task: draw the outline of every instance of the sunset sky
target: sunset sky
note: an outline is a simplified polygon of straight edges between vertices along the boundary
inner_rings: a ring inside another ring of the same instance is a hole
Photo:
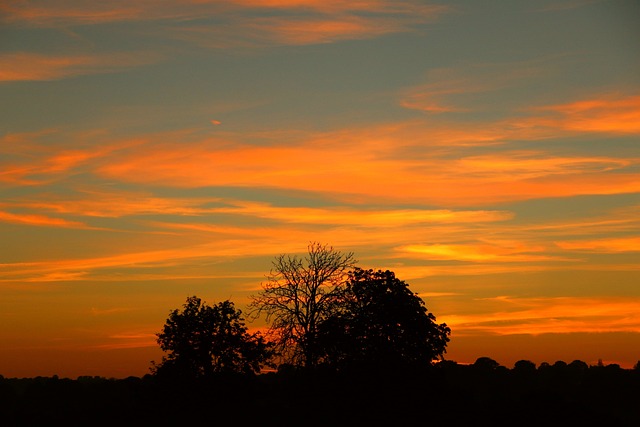
[[[355,254],[362,268],[391,269],[425,300],[428,309],[453,330],[446,358],[466,364],[486,355],[511,368],[518,359],[552,363],[558,360],[615,363],[631,368],[640,358],[640,25],[640,3],[636,0],[483,1],[363,0],[86,0],[3,0],[0,9],[0,373],[6,377],[99,375],[109,377],[143,376],[162,355],[155,339],[170,311],[195,294],[210,303],[231,299],[242,311],[268,273],[275,255],[303,253],[312,240]],[[264,327],[263,319],[248,324],[252,330]]]

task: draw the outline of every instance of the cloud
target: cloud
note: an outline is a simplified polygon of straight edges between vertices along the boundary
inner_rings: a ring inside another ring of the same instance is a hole
[[[37,199],[24,197],[16,201],[8,202],[0,205],[5,206],[40,211],[55,212],[59,214],[66,214],[89,217],[116,218],[143,215],[198,216],[213,212],[206,204],[219,203],[222,199],[209,197],[199,198],[166,198],[154,196],[147,192],[107,191],[100,189],[80,189],[75,197],[46,194],[39,195]]]
[[[175,0],[159,2],[148,0],[131,1],[117,0],[111,1],[107,4],[79,2],[71,0],[41,2],[37,5],[24,2],[11,2],[3,6],[6,22],[43,27],[58,27],[138,21],[156,21],[163,24],[163,36],[176,37],[202,45],[218,47],[257,46],[267,44],[310,44],[331,42],[341,40],[370,38],[393,32],[411,31],[414,26],[421,25],[445,12],[447,8],[441,5],[426,5],[419,1],[406,0],[392,1],[268,1],[234,0],[191,1]],[[192,21],[201,21],[214,18],[216,24],[192,25]],[[245,13],[242,19],[237,18],[241,12]],[[249,13],[255,18],[247,18]]]
[[[103,157],[115,151],[145,143],[147,141],[136,139],[129,139],[113,142],[105,141],[104,131],[98,130],[83,132],[70,133],[57,130],[48,130],[39,132],[12,134],[8,134],[0,138],[0,181],[12,185],[45,185],[57,180],[67,178],[81,168],[89,165],[90,161]]]
[[[557,175],[563,175],[599,173],[623,169],[635,164],[636,160],[606,157],[568,157],[550,156],[542,152],[505,151],[500,154],[495,154],[465,157],[457,161],[456,167],[460,174],[479,175],[491,179],[507,179],[526,180]]]
[[[601,250],[605,242],[585,246],[584,241],[599,241],[602,234],[635,232],[638,222],[633,209],[606,212],[600,217],[578,219],[574,221],[522,222],[506,211],[405,209],[382,207],[291,207],[237,200],[210,198],[169,199],[142,195],[136,200],[135,193],[96,193],[86,202],[41,202],[26,203],[19,208],[40,212],[52,211],[75,216],[121,218],[152,213],[154,218],[131,218],[118,221],[118,227],[129,233],[136,233],[137,238],[109,236],[99,239],[101,255],[78,253],[76,257],[38,261],[8,263],[1,266],[0,281],[4,283],[26,283],[183,280],[211,278],[246,277],[259,281],[264,271],[244,271],[239,274],[228,269],[236,260],[269,257],[279,253],[301,253],[309,241],[331,242],[335,247],[360,253],[362,265],[376,267],[382,258],[388,263],[379,267],[392,268],[403,278],[475,276],[551,271],[638,271],[639,265],[605,263],[590,257],[587,265],[580,255],[581,251]],[[580,248],[573,246],[566,249],[554,242],[573,242],[582,237]],[[369,250],[375,246],[375,255]]]
[[[532,262],[560,260],[560,259],[545,255],[532,255],[531,253],[538,253],[546,251],[544,247],[529,247],[519,243],[512,243],[511,245],[487,244],[443,244],[409,245],[401,247],[397,249],[403,256],[410,257],[416,256],[422,258],[436,260],[452,260],[476,262]]]
[[[206,243],[194,243],[180,238],[180,245],[160,250],[135,250],[123,251],[120,244],[102,249],[112,254],[48,260],[42,261],[17,262],[0,264],[0,282],[43,282],[66,281],[107,281],[111,282],[145,280],[168,280],[196,278],[260,277],[263,273],[243,273],[231,275],[212,267],[212,259],[215,264],[241,257],[272,256],[282,251],[289,253],[299,252],[302,239],[293,242],[287,237],[277,235],[277,231],[271,231],[268,238],[255,238],[251,233],[251,229],[244,229],[246,236],[234,236]],[[204,262],[208,267],[204,274],[200,268]]]
[[[546,112],[546,115],[529,119],[531,123],[537,126],[555,128],[577,133],[586,133],[590,132],[620,134],[640,134],[640,95],[622,96],[613,94],[598,98],[588,99],[562,104],[539,107],[533,110]]]
[[[119,72],[125,69],[151,64],[159,61],[161,57],[156,54],[142,52],[128,53],[116,53],[81,55],[59,55],[18,52],[19,53],[10,53],[0,54],[0,82],[57,80],[82,75]]]
[[[75,221],[71,221],[60,218],[56,218],[33,214],[17,214],[8,212],[0,211],[0,222],[6,222],[16,224],[35,226],[61,227],[66,228],[92,229],[92,228],[83,223]]]
[[[56,1],[44,1],[38,3],[10,0],[0,6],[3,13],[3,20],[10,23],[19,22],[35,26],[78,25],[93,24],[126,20],[140,16],[140,10],[133,6],[126,8],[122,6],[124,2],[98,3],[89,3],[70,0]]]
[[[477,156],[451,155],[451,149],[443,151],[427,151],[419,144],[423,137],[418,134],[415,141],[390,135],[369,139],[354,131],[350,138],[311,137],[297,144],[262,146],[235,143],[222,145],[217,141],[201,141],[188,145],[177,143],[153,143],[142,149],[131,150],[98,165],[94,170],[100,176],[121,181],[181,188],[185,187],[228,186],[298,190],[323,193],[335,198],[362,197],[370,201],[378,200],[430,203],[441,205],[465,205],[491,203],[547,197],[562,197],[590,194],[616,194],[640,191],[640,183],[632,169],[637,163],[636,159],[577,155],[557,157],[543,152],[504,151],[499,154]]]
[[[111,334],[106,338],[104,343],[90,346],[91,349],[106,350],[139,348],[156,347],[157,345],[157,337],[155,332],[147,330],[138,330],[134,331],[129,331]]]
[[[395,203],[453,207],[482,205],[540,198],[634,193],[640,191],[640,182],[635,171],[640,159],[630,156],[612,156],[564,153],[557,155],[552,150],[515,150],[502,147],[479,154],[474,148],[502,143],[504,136],[479,133],[475,138],[486,140],[474,145],[472,131],[408,122],[323,132],[298,132],[287,135],[279,133],[254,135],[267,143],[256,145],[242,141],[255,139],[252,134],[228,132],[204,139],[192,130],[139,136],[123,140],[113,139],[108,135],[91,136],[60,133],[33,137],[18,144],[1,144],[0,151],[6,154],[1,162],[0,181],[14,185],[42,185],[80,173],[91,174],[103,180],[172,188],[235,187],[303,191],[341,202],[386,205]],[[170,205],[141,191],[128,201],[126,195],[119,196],[104,194],[105,198],[136,209],[163,203],[168,210]],[[59,210],[80,209],[80,202],[72,200],[59,201]],[[90,204],[99,205],[99,195],[84,194],[82,198],[87,212]],[[175,209],[198,209],[196,200],[184,201]],[[104,211],[117,216],[117,208],[102,202]],[[262,210],[263,206],[244,205],[243,209]],[[324,212],[332,216],[349,214],[335,211]],[[363,221],[373,217],[363,212]],[[405,217],[415,212],[401,212]],[[271,211],[264,209],[263,218]]]
[[[537,335],[545,333],[612,332],[640,332],[640,300],[630,299],[575,297],[541,298],[521,298],[501,297],[496,301],[502,310],[480,314],[462,314],[440,315],[438,319],[445,322],[459,335],[474,333],[486,333],[502,335],[521,334]]]
[[[24,197],[15,201],[0,203],[0,207],[24,209],[39,212],[54,212],[59,214],[90,217],[119,218],[130,216],[155,215],[186,217],[210,217],[218,215],[238,215],[275,221],[280,223],[333,225],[384,228],[404,226],[415,224],[461,224],[504,221],[512,219],[514,214],[506,211],[486,210],[411,209],[395,209],[381,208],[360,209],[349,207],[322,207],[324,208],[277,206],[267,203],[209,197],[194,198],[176,197],[171,198],[154,196],[149,193],[141,192],[109,191],[85,189],[72,198],[49,194],[42,194],[35,198]]]
[[[354,15],[347,14],[293,15],[247,18],[240,22],[230,21],[216,25],[183,25],[173,27],[169,34],[177,39],[209,48],[223,49],[228,48],[251,48],[278,45],[303,45],[332,43],[345,40],[357,40],[374,38],[388,34],[413,31],[415,27],[430,19],[441,11],[434,11],[427,16],[405,15],[384,15],[380,14]]]
[[[419,110],[429,113],[467,112],[480,109],[484,111],[497,108],[495,103],[478,102],[478,99],[487,94],[508,90],[525,84],[543,73],[543,61],[527,61],[511,63],[490,63],[465,64],[461,67],[431,69],[426,77],[426,83],[403,90],[400,95],[400,105],[405,108]]]
[[[513,213],[501,211],[464,211],[413,209],[381,209],[361,210],[350,208],[319,208],[297,207],[277,207],[264,203],[240,202],[230,202],[237,206],[225,208],[214,208],[209,211],[213,213],[220,213],[239,214],[268,219],[289,223],[348,225],[366,227],[395,227],[413,224],[438,223],[470,223],[504,221],[513,218]]]
[[[608,238],[592,240],[581,240],[556,242],[556,245],[565,250],[576,251],[585,251],[605,253],[635,252],[640,251],[640,237],[622,237],[620,238]]]
[[[288,19],[263,19],[257,20],[250,26],[268,35],[271,39],[279,44],[298,45],[329,43],[341,40],[370,38],[393,32],[407,31],[404,26],[395,22],[382,19],[378,20],[360,17],[349,17],[345,18],[321,19],[301,19],[297,21],[292,21]]]
[[[471,122],[476,130],[492,130],[496,136],[504,141],[515,139],[542,139],[588,133],[640,134],[640,96],[634,93],[629,94],[614,90],[590,97],[557,104],[533,106],[523,104],[521,95],[507,97],[509,91],[520,91],[523,87],[532,86],[543,76],[555,68],[558,58],[552,57],[531,61],[484,64],[466,64],[462,67],[432,69],[425,78],[426,82],[401,91],[399,104],[406,108],[419,110],[429,113],[462,113],[471,111],[496,112],[503,114],[506,118],[482,125]],[[500,96],[501,102],[495,102],[496,95]]]
[[[16,0],[8,0],[0,8],[3,12],[4,22],[15,23],[37,27],[60,27],[105,24],[119,22],[159,20],[186,20],[209,15],[224,10],[225,1],[192,1],[174,0],[159,2],[152,0],[138,0],[134,2],[123,0],[111,0],[107,2],[89,2],[78,0],[43,0],[36,3]]]

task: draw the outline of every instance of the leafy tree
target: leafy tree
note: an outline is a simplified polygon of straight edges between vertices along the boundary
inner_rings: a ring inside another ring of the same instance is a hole
[[[537,372],[536,364],[529,360],[519,360],[515,362],[515,363],[512,371],[517,379],[524,382],[530,382]]]
[[[536,364],[529,360],[519,360],[513,365],[513,369],[514,369],[518,371],[525,371],[527,372],[536,370]]]
[[[536,371],[536,364],[533,362],[529,360],[519,360],[515,362],[514,366],[514,370],[518,372],[525,373],[531,373]]]
[[[304,258],[288,255],[279,255],[273,262],[273,266],[259,294],[253,297],[251,305],[255,318],[264,313],[270,325],[269,335],[276,344],[276,348],[288,363],[310,367],[316,366],[320,354],[317,344],[318,325],[333,313],[339,288],[344,282],[348,271],[355,263],[353,253],[343,253],[325,245],[313,242],[308,245],[308,253]]]
[[[320,329],[321,343],[324,350],[327,363],[339,368],[360,367],[388,368],[427,365],[444,355],[451,330],[446,324],[437,324],[435,316],[427,310],[423,300],[409,289],[407,283],[398,279],[392,271],[355,269],[351,271],[344,287],[340,289],[340,296],[334,313],[323,322]]]
[[[476,359],[476,360],[472,366],[476,369],[480,371],[484,371],[488,372],[491,371],[495,371],[501,365],[497,361],[485,356]]]
[[[587,363],[581,360],[573,360],[572,362],[568,364],[568,367],[576,371],[584,371],[588,370],[589,366]]]
[[[272,348],[259,333],[249,334],[245,325],[241,310],[236,310],[233,303],[228,300],[209,306],[196,296],[188,297],[182,311],[176,309],[171,312],[161,333],[157,334],[157,341],[163,351],[169,352],[159,365],[155,365],[151,370],[158,374],[168,373],[191,377],[209,376],[216,373],[258,373],[262,364],[267,364],[272,354]]]

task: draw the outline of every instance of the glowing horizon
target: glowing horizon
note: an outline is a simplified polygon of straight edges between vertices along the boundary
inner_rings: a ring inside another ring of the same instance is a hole
[[[147,374],[150,361],[162,357],[154,339],[169,312],[194,294],[210,302],[230,299],[243,311],[279,253],[303,253],[312,240],[354,253],[362,268],[391,269],[425,299],[428,309],[453,329],[447,357],[467,364],[484,355],[511,367],[515,360],[608,362],[631,368],[640,358],[640,80],[640,33],[635,25],[640,9],[634,1],[510,1],[488,8],[472,1],[202,0],[79,2],[73,0],[9,1],[0,6],[5,43],[0,48],[0,228],[4,243],[0,248],[0,374],[5,376],[94,375],[122,377]],[[263,321],[247,325],[259,329]]]

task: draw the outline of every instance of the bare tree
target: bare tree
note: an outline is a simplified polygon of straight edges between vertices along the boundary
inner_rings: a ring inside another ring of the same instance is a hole
[[[319,324],[330,315],[340,292],[340,287],[345,281],[349,270],[357,262],[351,252],[345,253],[336,250],[332,247],[313,242],[308,245],[308,253],[304,258],[284,254],[276,257],[266,282],[262,283],[262,291],[256,296],[252,296],[253,301],[250,305],[254,318],[266,313],[266,320],[270,324],[269,335],[275,344],[277,349],[287,362],[311,368],[318,363],[317,338]]]

